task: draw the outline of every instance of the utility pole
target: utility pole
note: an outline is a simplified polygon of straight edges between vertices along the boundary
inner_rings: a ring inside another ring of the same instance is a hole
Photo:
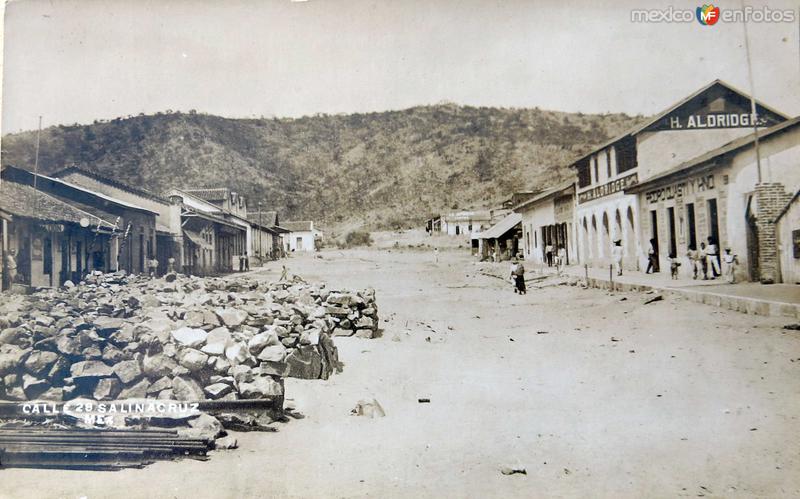
[[[34,179],[33,177],[34,199],[34,213],[38,212],[38,193],[36,192],[37,188],[38,170],[39,157],[40,143],[40,138],[42,122],[42,116],[39,116],[35,150]]]
[[[263,252],[262,235],[263,231],[262,220],[262,203],[259,201],[257,204],[258,209],[259,231],[259,256],[261,260],[263,266]]]
[[[762,174],[758,128],[758,119],[753,75],[748,33],[746,20],[743,16],[743,26],[746,56],[750,89],[750,100],[754,139],[754,145],[756,157],[757,169],[757,180],[758,184],[762,184]],[[741,5],[742,10],[744,11],[744,4],[742,0]]]

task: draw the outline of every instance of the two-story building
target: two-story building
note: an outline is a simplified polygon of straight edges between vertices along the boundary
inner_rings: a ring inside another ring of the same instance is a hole
[[[584,155],[572,164],[577,173],[577,216],[578,252],[582,261],[594,266],[610,265],[611,246],[615,240],[620,240],[623,248],[623,267],[645,270],[649,243],[651,238],[663,267],[669,254],[677,250],[676,222],[679,214],[674,209],[658,210],[641,206],[639,196],[625,192],[634,186],[698,156],[752,132],[754,127],[762,130],[786,120],[786,116],[760,103],[755,104],[755,114],[751,109],[750,97],[720,80],[716,80],[649,119]],[[707,221],[711,235],[719,239],[719,205],[714,201],[695,207],[694,216]]]

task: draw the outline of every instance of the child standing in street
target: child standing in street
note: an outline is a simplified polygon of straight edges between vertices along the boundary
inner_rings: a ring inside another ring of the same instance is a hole
[[[678,279],[678,271],[681,264],[676,257],[675,253],[670,253],[669,258],[671,274],[671,279],[676,280]]]
[[[736,255],[732,254],[730,248],[726,248],[723,257],[724,266],[725,266],[724,270],[726,277],[727,282],[732,284],[735,283],[735,268],[737,263],[738,263]]]

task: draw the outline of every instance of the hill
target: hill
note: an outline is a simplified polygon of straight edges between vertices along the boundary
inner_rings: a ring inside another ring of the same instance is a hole
[[[162,113],[122,118],[85,125],[55,126],[41,131],[40,171],[46,174],[74,164],[159,193],[169,188],[228,186],[245,195],[251,207],[261,200],[265,209],[278,209],[284,219],[314,219],[324,226],[362,224],[372,228],[391,228],[419,223],[430,214],[450,209],[486,207],[519,190],[540,190],[563,180],[569,173],[565,165],[582,152],[633,125],[638,120],[623,114],[588,115],[529,109],[478,108],[445,104],[394,111],[345,115],[319,115],[294,119],[231,119],[196,113]],[[30,169],[34,163],[36,131],[3,136],[1,162]]]

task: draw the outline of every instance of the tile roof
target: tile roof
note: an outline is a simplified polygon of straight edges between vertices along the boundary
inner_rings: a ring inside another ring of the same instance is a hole
[[[153,211],[120,199],[59,179],[40,174],[36,174],[30,171],[14,166],[8,165],[3,167],[3,179],[7,179],[20,183],[32,183],[38,177],[40,190],[50,190],[47,186],[61,186],[78,192],[82,195],[86,195],[88,200],[93,198],[125,208],[145,212],[156,215],[158,214]]]
[[[257,212],[247,211],[247,218],[249,221],[259,223],[265,226],[269,227],[277,225],[277,211],[267,211]]]
[[[281,227],[287,229],[292,232],[312,231],[313,223],[312,221],[289,221],[281,223]]]
[[[221,188],[212,188],[190,189],[182,189],[184,192],[189,193],[197,197],[206,201],[210,201],[227,200],[231,189],[223,187]]]
[[[26,185],[4,180],[0,186],[0,209],[19,217],[28,218],[47,222],[62,223],[80,223],[82,219],[88,219],[90,224],[96,226],[99,222],[102,227],[113,228],[116,217],[110,214],[95,209],[91,213]]]
[[[75,173],[80,174],[100,182],[148,199],[168,204],[168,200],[160,196],[143,189],[131,186],[118,180],[110,178],[95,172],[76,166],[69,166],[50,175],[55,178],[60,178]]]

